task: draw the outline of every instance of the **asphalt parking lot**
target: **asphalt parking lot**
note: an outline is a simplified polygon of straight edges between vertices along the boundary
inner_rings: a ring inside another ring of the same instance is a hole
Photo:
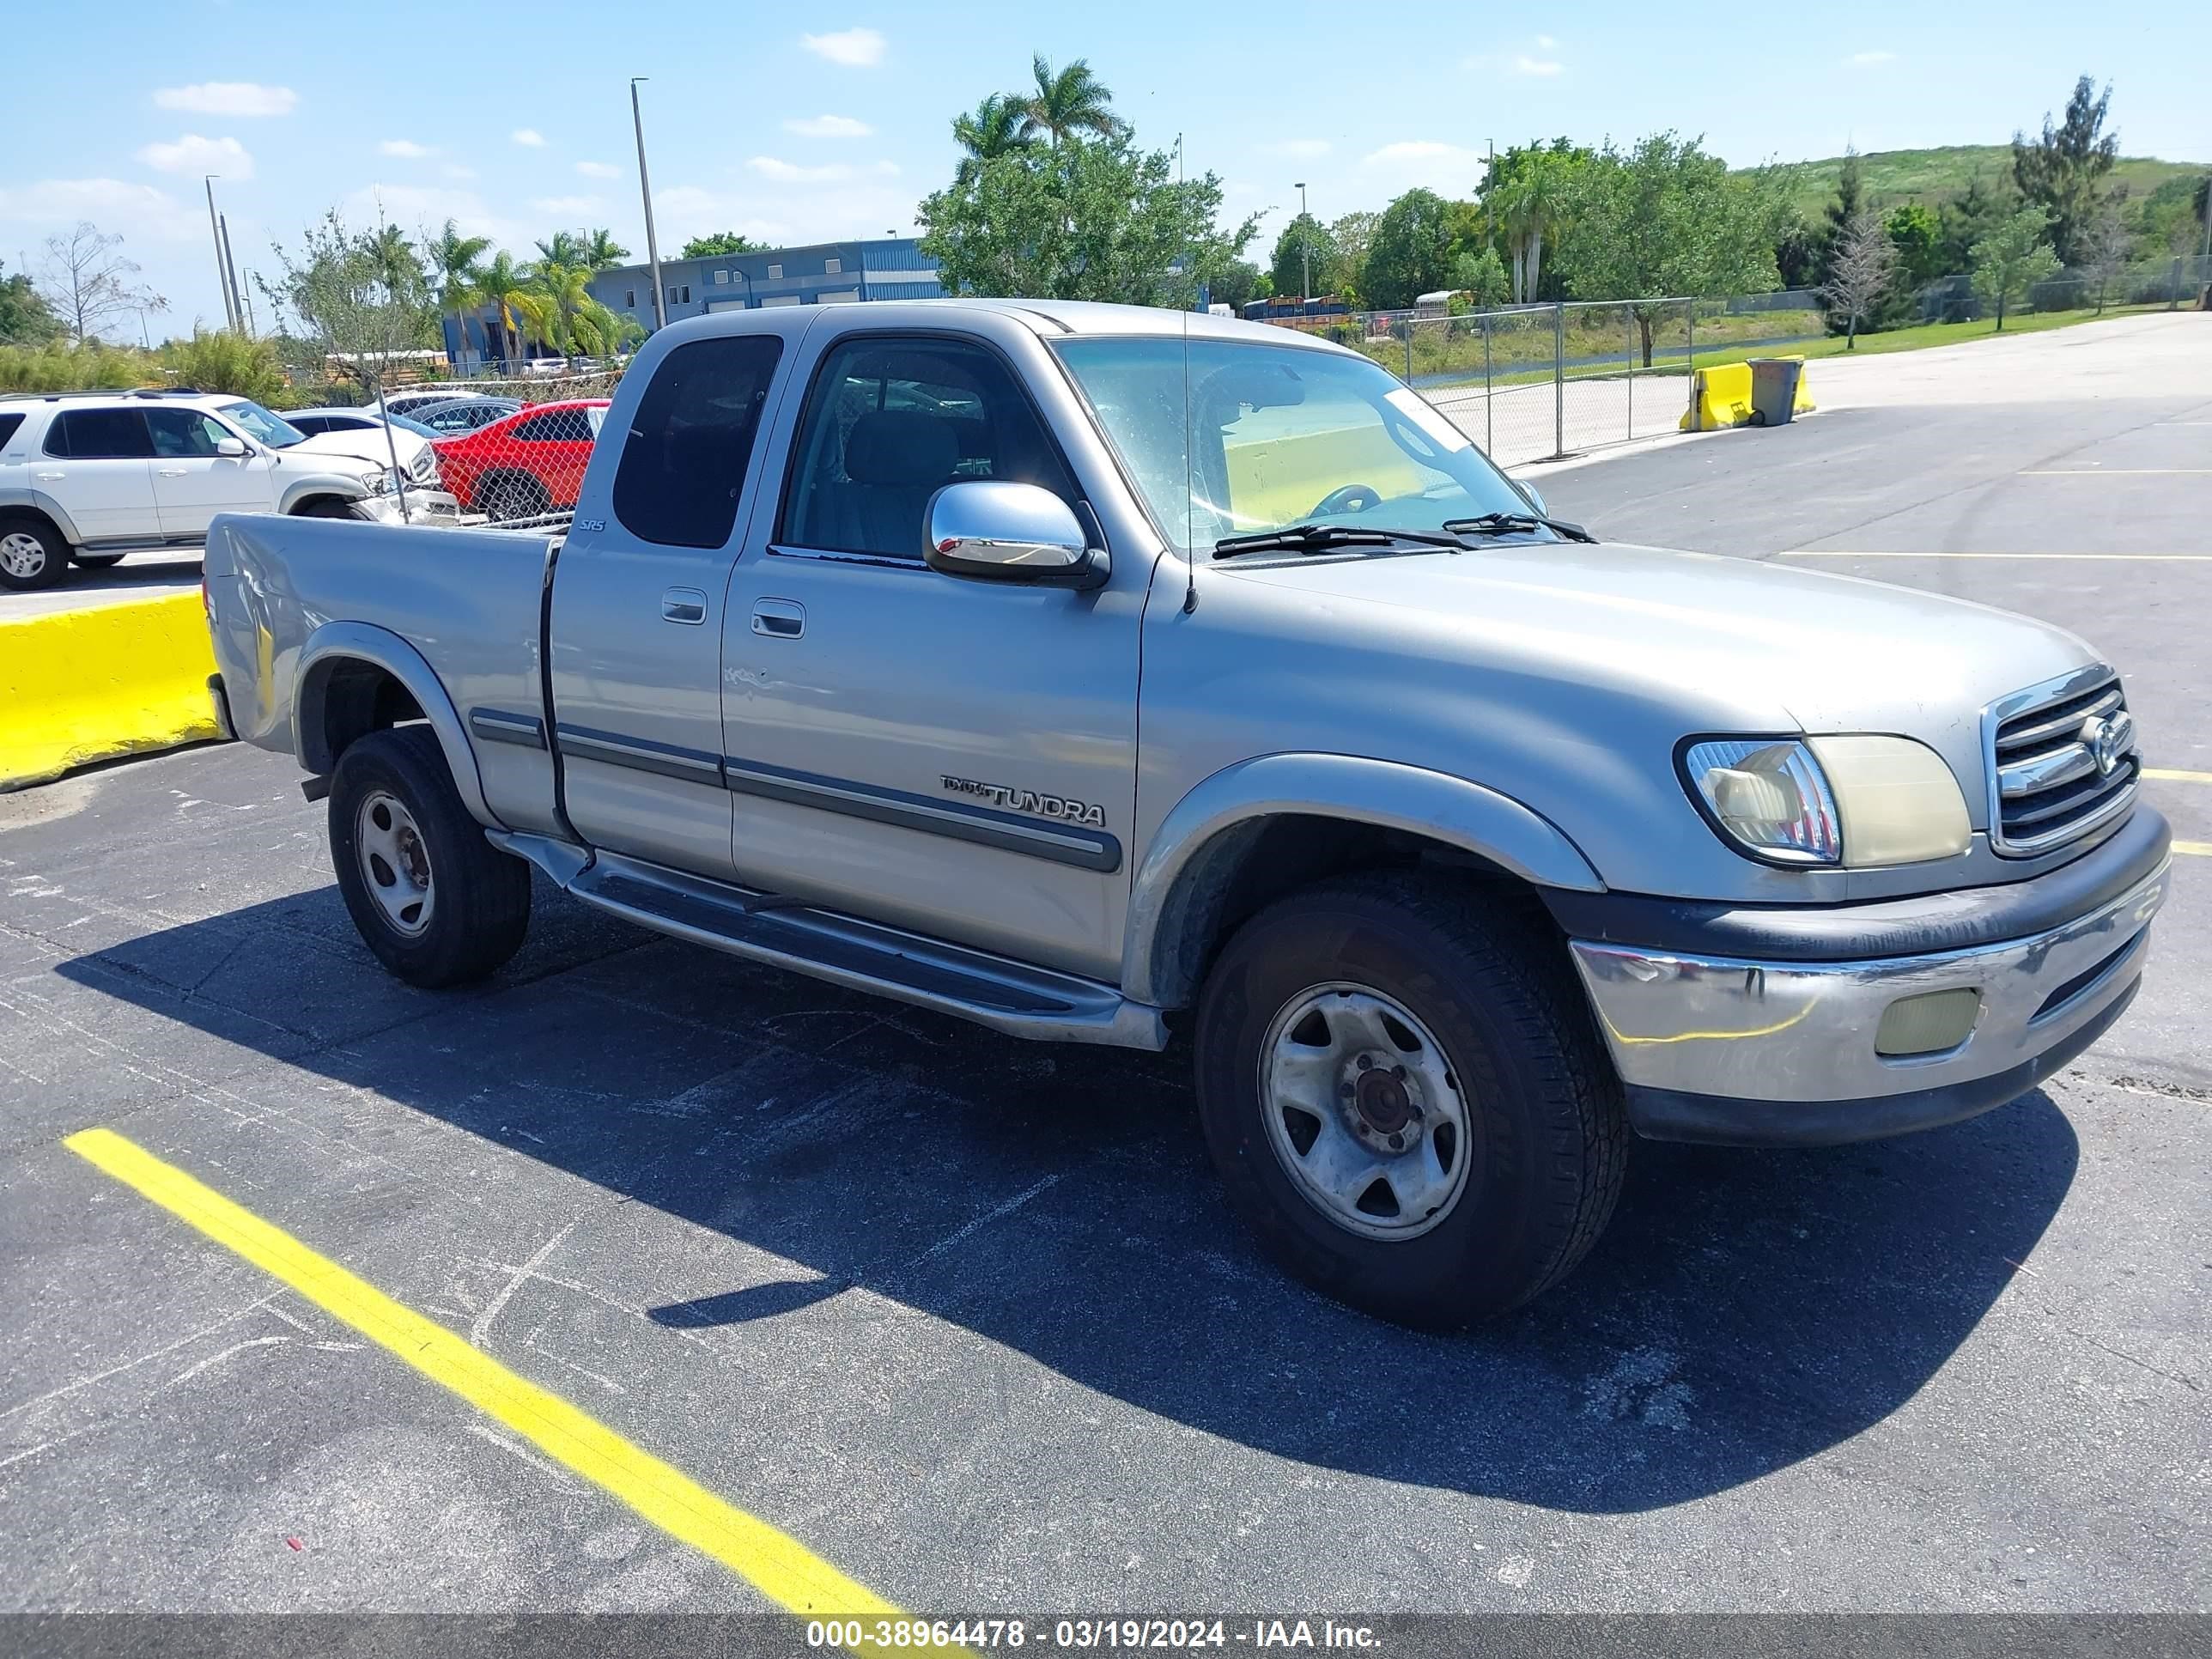
[[[2135,1011],[2078,1065],[2008,1109],[1917,1138],[1820,1152],[1637,1146],[1618,1218],[1578,1273],[1530,1310],[1460,1337],[1416,1336],[1336,1309],[1279,1277],[1220,1207],[1196,1133],[1182,1056],[1032,1047],[635,932],[544,893],[526,950],[488,987],[432,995],[386,979],[357,941],[331,879],[322,820],[284,759],[231,745],[104,769],[0,801],[0,1609],[759,1611],[762,1590],[62,1144],[88,1127],[110,1127],[900,1607],[934,1613],[1692,1611],[2203,1612],[2212,1601],[2212,1245],[2211,857],[2183,854]],[[1992,363],[1847,366],[1820,416],[1787,428],[1683,441],[1536,475],[1554,510],[1618,538],[1814,563],[2035,612],[2084,633],[2125,672],[2156,776],[2145,788],[2186,842],[2211,848],[2212,316],[2071,330]]]

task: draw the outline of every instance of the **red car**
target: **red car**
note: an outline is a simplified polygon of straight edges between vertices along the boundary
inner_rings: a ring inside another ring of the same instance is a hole
[[[573,508],[610,399],[571,399],[530,405],[474,431],[433,441],[441,486],[456,496],[463,513],[482,513],[495,522],[523,519]]]

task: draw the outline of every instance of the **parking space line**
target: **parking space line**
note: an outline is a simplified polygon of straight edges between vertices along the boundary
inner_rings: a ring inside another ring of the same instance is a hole
[[[2021,477],[2109,476],[2202,476],[2212,473],[2212,468],[2110,468],[2092,466],[2088,467],[2025,470],[2015,475]]]
[[[2212,856],[2212,842],[2183,840],[2175,840],[2171,845],[2172,852],[2182,854],[2204,856]]]
[[[903,1617],[898,1610],[778,1529],[727,1503],[557,1396],[510,1371],[456,1334],[394,1300],[286,1233],[112,1130],[93,1127],[68,1136],[63,1143],[78,1156],[261,1269],[624,1504],[643,1518],[739,1574],[776,1606],[799,1616]]]
[[[1775,556],[1787,558],[1826,557],[1854,558],[2015,560],[2080,560],[2119,562],[2212,562],[2212,553],[2122,553],[2051,551],[2021,552],[1972,551],[1914,551],[1887,550],[1830,550],[1802,549],[1781,550]]]
[[[2145,768],[2140,773],[2141,776],[2148,779],[2212,784],[2212,773],[2183,769]]]

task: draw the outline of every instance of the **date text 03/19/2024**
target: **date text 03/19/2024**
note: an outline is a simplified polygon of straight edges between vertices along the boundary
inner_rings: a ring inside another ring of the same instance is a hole
[[[809,1620],[805,1637],[809,1646],[882,1649],[1020,1648],[1032,1644],[1065,1650],[1193,1650],[1230,1648],[1372,1650],[1379,1646],[1379,1635],[1368,1626],[1300,1619],[1227,1621],[1220,1619],[1062,1619],[1048,1622],[1013,1619],[926,1620],[900,1619]]]

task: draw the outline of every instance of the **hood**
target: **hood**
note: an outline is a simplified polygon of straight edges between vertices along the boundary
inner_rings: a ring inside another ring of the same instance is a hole
[[[1966,758],[1978,748],[1979,710],[1991,700],[2099,659],[2090,647],[2069,632],[2027,617],[1942,595],[1790,565],[1633,545],[1528,543],[1492,544],[1460,554],[1305,560],[1231,568],[1238,577],[1365,613],[1376,623],[1449,630],[1476,658],[1544,661],[1558,675],[1676,697],[1712,720],[1747,729],[1899,732],[1947,750],[1963,736]]]
[[[395,451],[399,466],[412,470],[417,457],[428,447],[428,441],[418,434],[392,428],[389,445],[383,429],[341,430],[311,435],[278,453],[285,456],[344,458],[372,465],[390,466]]]

